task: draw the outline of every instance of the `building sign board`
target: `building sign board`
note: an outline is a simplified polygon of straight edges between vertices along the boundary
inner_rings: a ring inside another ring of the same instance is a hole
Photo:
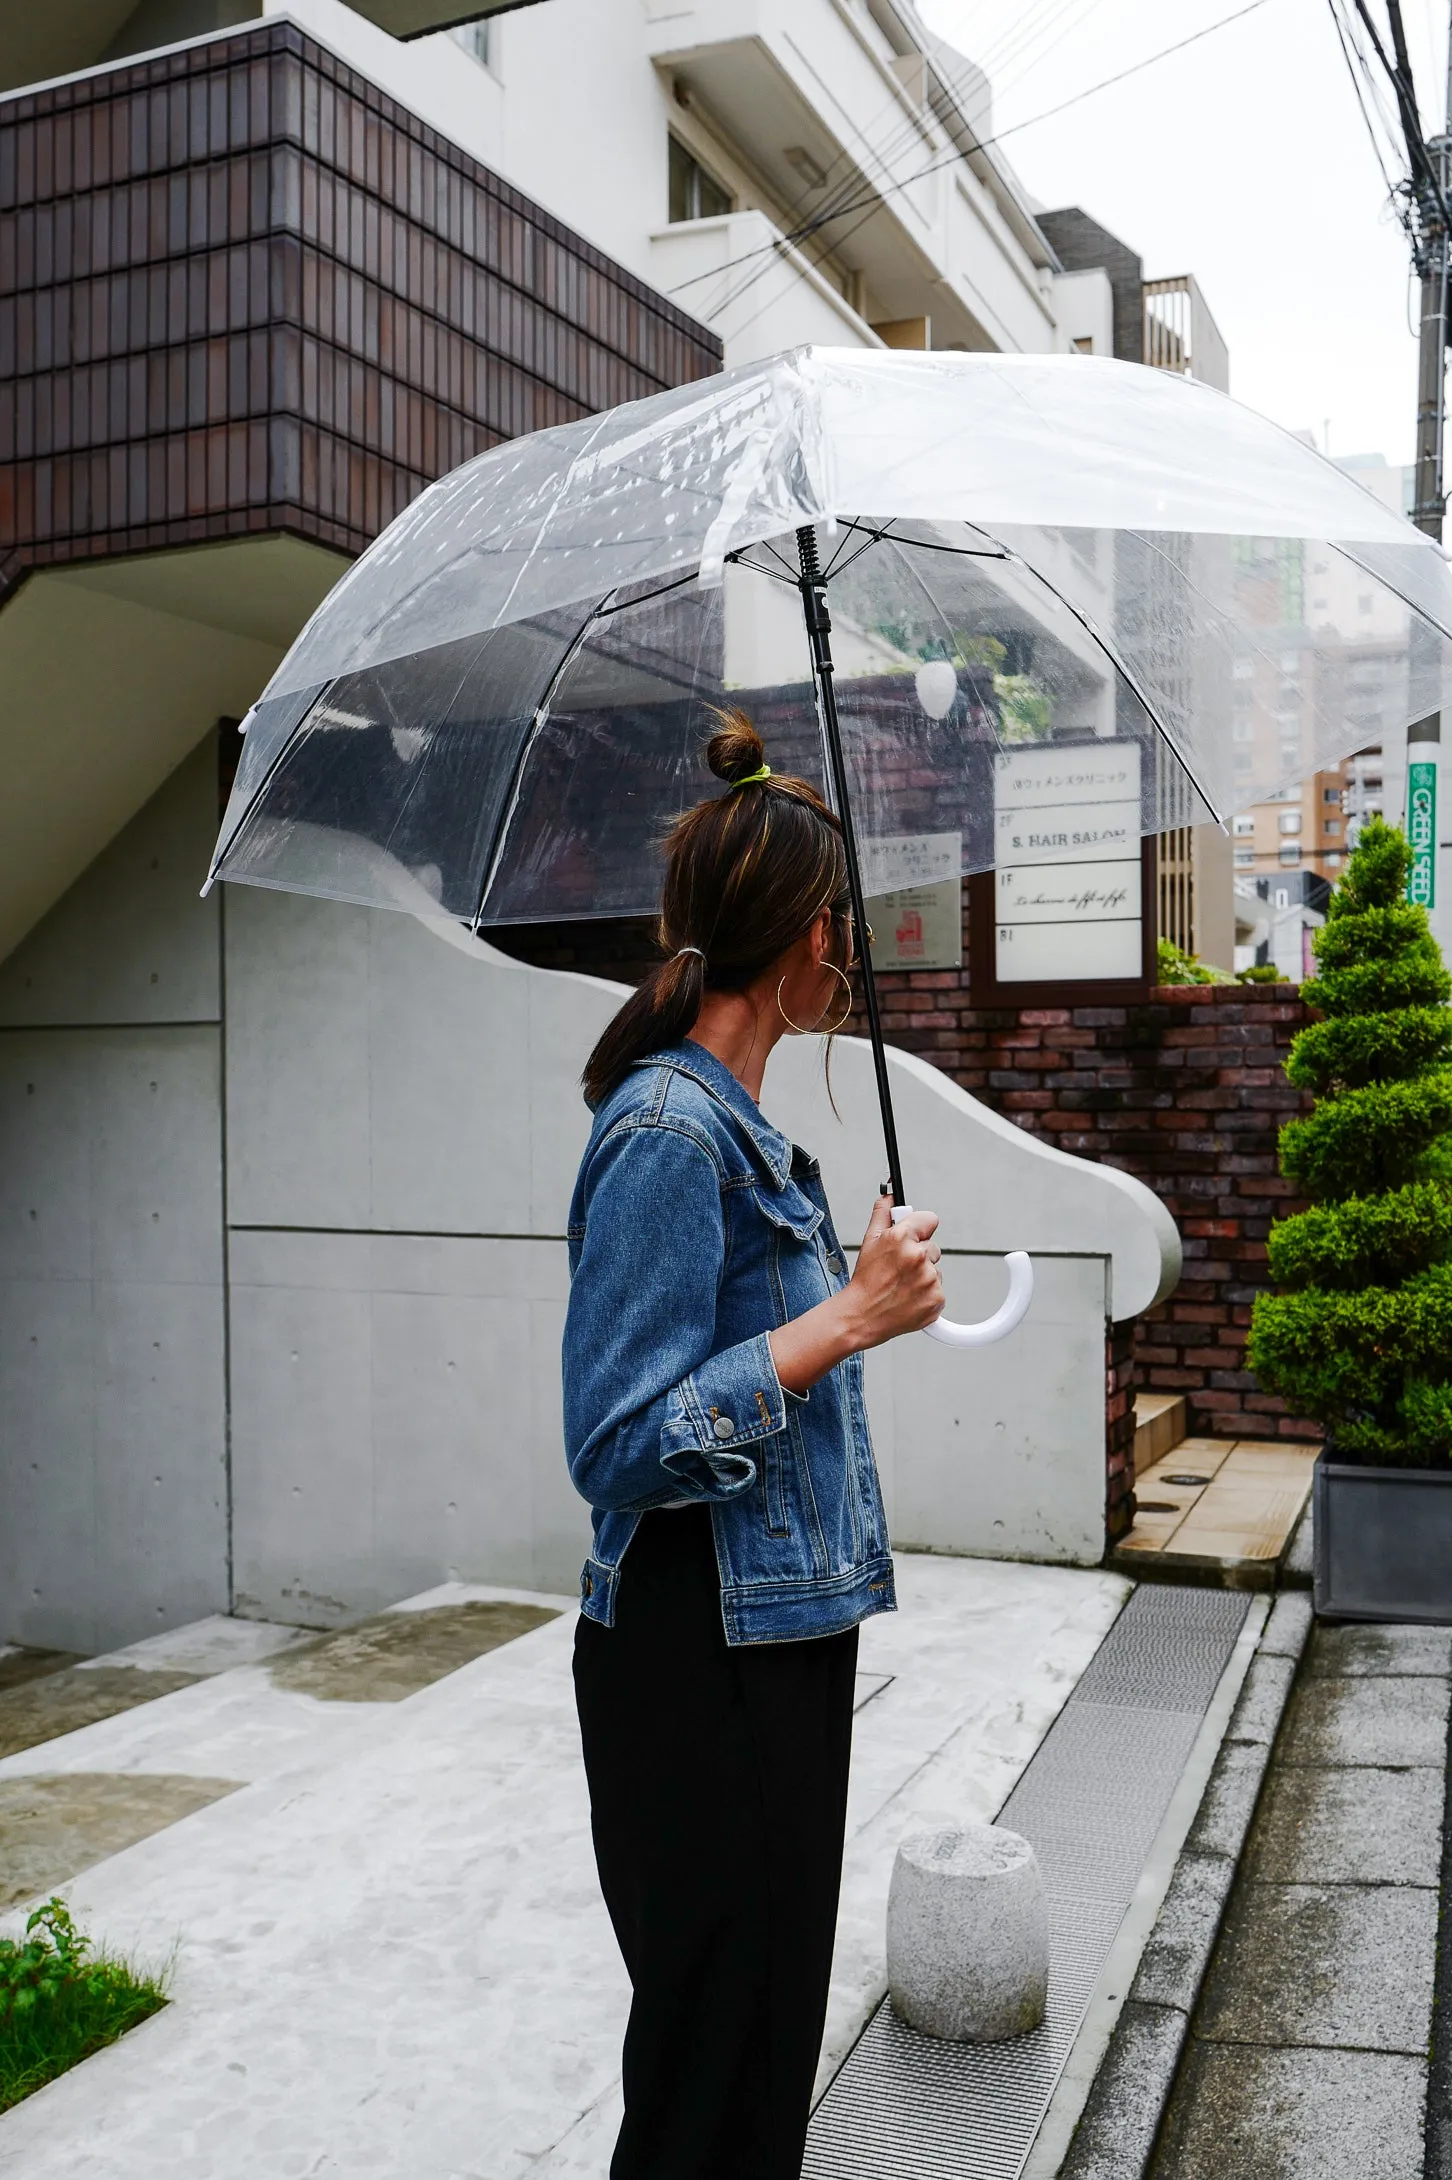
[[[1435,761],[1418,760],[1408,763],[1407,806],[1407,831],[1413,854],[1407,885],[1407,900],[1431,910],[1436,906],[1437,785],[1437,765]]]
[[[962,961],[962,835],[958,832],[927,835],[887,836],[862,843],[862,868],[868,920],[873,930],[872,961],[876,970],[958,968]]]
[[[1110,740],[1053,747],[1028,746],[999,753],[994,760],[996,978],[999,983],[1128,980],[1141,974],[1143,923],[1139,745],[1131,741]]]

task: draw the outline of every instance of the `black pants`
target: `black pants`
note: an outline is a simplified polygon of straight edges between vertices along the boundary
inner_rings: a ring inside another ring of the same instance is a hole
[[[798,2180],[825,2016],[841,1870],[857,1644],[856,1630],[817,1640],[727,1648],[709,1512],[689,1507],[645,1515],[623,1563],[614,1629],[580,1619],[574,1671],[601,1886],[634,1991],[623,2058],[625,2117],[609,2173],[622,2180]]]

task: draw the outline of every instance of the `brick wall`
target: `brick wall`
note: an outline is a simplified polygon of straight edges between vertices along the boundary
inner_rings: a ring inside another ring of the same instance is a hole
[[[1136,1325],[1133,1320],[1107,1327],[1106,1344],[1106,1539],[1111,1546],[1126,1533],[1133,1521],[1135,1394],[1138,1365],[1135,1357]]]
[[[1129,1328],[1114,1328],[1107,1353],[1110,1534],[1117,1533],[1132,1482],[1132,1369],[1135,1389],[1181,1392],[1187,1397],[1192,1430],[1220,1435],[1317,1438],[1319,1431],[1257,1387],[1242,1358],[1254,1295],[1265,1282],[1266,1237],[1272,1218],[1296,1207],[1292,1186],[1278,1174],[1279,1125],[1308,1102],[1286,1082],[1282,1067],[1294,1032],[1309,1017],[1291,986],[1160,987],[1137,1005],[975,1009],[967,966],[960,970],[882,974],[879,989],[888,1039],[930,1060],[982,1102],[1072,1154],[1101,1159],[1137,1176],[1162,1198],[1182,1233],[1185,1269],[1176,1294]],[[644,923],[558,925],[491,935],[524,959],[635,981],[653,956]]]
[[[1101,1159],[1144,1180],[1166,1204],[1182,1235],[1185,1271],[1174,1295],[1138,1322],[1134,1338],[1138,1387],[1186,1394],[1193,1430],[1228,1435],[1317,1437],[1317,1427],[1289,1415],[1280,1399],[1260,1391],[1243,1362],[1253,1296],[1265,1283],[1266,1238],[1272,1218],[1296,1207],[1292,1185],[1278,1173],[1277,1136],[1281,1123],[1308,1103],[1286,1082],[1282,1067],[1292,1036],[1308,1017],[1297,992],[1286,986],[1161,987],[1139,1006],[975,1010],[960,972],[881,979],[887,1036],[928,1058],[986,1104],[1073,1154]]]

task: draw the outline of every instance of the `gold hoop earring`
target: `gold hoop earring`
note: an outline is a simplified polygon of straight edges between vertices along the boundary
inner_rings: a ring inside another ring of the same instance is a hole
[[[779,982],[776,1002],[782,1019],[793,1033],[801,1035],[817,1034],[832,1035],[839,1031],[850,1015],[854,1002],[851,982],[847,975],[833,963],[824,959],[818,966],[828,969],[844,983],[846,1002],[842,1013],[836,1022],[824,1029],[820,1023],[813,1030],[805,1029],[786,1014],[781,995],[785,980],[784,973]]]

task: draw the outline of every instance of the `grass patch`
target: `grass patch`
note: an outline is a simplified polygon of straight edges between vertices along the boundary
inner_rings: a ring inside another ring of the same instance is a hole
[[[56,1896],[29,1916],[23,1940],[0,1939],[0,2113],[8,2109],[143,2021],[167,2003],[164,1980],[141,1974],[125,1962],[94,1950],[91,1940],[76,1931],[64,1902]]]

